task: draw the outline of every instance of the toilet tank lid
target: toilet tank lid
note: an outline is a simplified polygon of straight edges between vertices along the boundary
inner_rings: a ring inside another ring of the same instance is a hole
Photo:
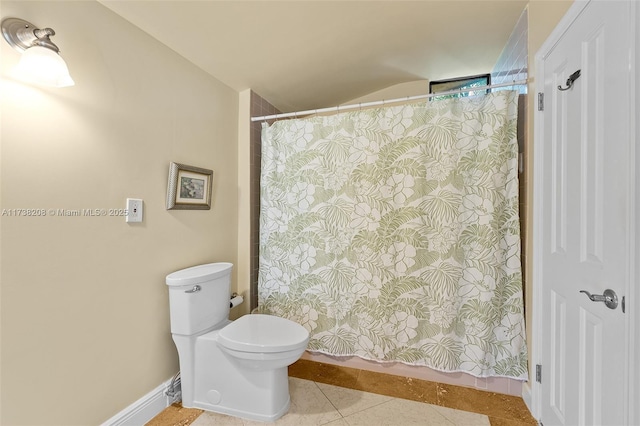
[[[216,263],[212,263],[195,266],[174,272],[166,276],[166,284],[169,286],[179,286],[192,285],[214,279],[229,273],[233,265],[231,263],[223,262]]]

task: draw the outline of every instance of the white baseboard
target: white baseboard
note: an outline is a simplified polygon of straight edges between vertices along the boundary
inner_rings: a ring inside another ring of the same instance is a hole
[[[522,388],[522,398],[525,404],[534,418],[537,418],[536,413],[534,413],[533,407],[532,390],[529,382],[526,383],[523,383]]]
[[[170,405],[175,402],[175,398],[168,397],[165,392],[171,382],[171,378],[169,380],[160,385],[103,423],[101,426],[140,426],[144,425]]]

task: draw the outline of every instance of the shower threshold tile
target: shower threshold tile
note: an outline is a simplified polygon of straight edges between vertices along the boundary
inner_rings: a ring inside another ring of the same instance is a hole
[[[353,368],[340,366],[301,359],[288,367],[289,377],[295,377],[347,388],[355,389],[361,370]]]
[[[437,386],[435,382],[431,382],[424,380],[407,377],[386,374],[384,373],[363,370],[359,373],[356,389],[364,391],[371,391],[388,396],[400,398],[431,404],[437,404],[438,400]]]
[[[484,414],[493,418],[502,418],[517,422],[529,422],[529,424],[537,424],[531,415],[523,400],[518,397],[490,392],[485,392],[458,386],[443,384],[438,384],[438,405],[462,411],[469,411]]]

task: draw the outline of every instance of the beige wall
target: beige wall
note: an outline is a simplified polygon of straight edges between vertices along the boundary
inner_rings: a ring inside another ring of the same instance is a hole
[[[237,260],[237,137],[238,93],[217,81],[96,2],[15,2],[1,1],[0,17],[15,16],[56,30],[55,40],[68,64],[77,85],[62,89],[41,89],[18,83],[6,77],[19,55],[2,40],[0,44],[1,70],[1,134],[0,169],[1,209],[96,209],[123,208],[127,197],[143,198],[145,219],[142,224],[127,224],[122,217],[0,217],[2,266],[1,273],[1,424],[81,425],[100,424],[172,376],[178,369],[177,354],[170,336],[167,291],[163,278],[174,270],[204,262]],[[210,211],[166,211],[165,206],[168,165],[171,160],[215,170],[213,205]]]
[[[251,184],[251,149],[250,145],[251,125],[250,119],[251,113],[251,90],[247,89],[239,93],[238,122],[238,139],[237,143],[238,155],[238,222],[237,261],[236,265],[238,286],[236,291],[244,297],[244,303],[232,310],[232,320],[250,312],[251,300],[251,282],[252,278],[251,267],[251,249],[252,245],[251,232],[251,213],[252,209]]]

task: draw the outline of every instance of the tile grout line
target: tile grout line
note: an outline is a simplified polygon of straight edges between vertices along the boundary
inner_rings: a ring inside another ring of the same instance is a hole
[[[329,401],[339,413],[343,419],[345,419],[356,414],[387,403],[397,400],[403,400],[403,398],[380,394],[356,388],[352,388],[325,383],[313,381],[323,394]],[[379,402],[366,408],[361,409],[352,413],[348,415],[344,415],[333,403],[327,394],[323,392],[321,387],[317,383],[321,383],[325,385],[330,386],[346,389],[363,394],[367,394],[384,396],[388,398],[387,400]]]
[[[316,387],[329,402],[339,415],[340,415],[341,419],[344,419],[345,417],[335,405],[331,400],[324,392],[320,386],[317,385],[319,384],[315,381],[313,381],[313,382]]]
[[[355,415],[385,404],[395,401],[401,400],[429,405],[433,405],[425,402],[409,400],[401,398],[390,396],[353,388],[349,388],[320,382],[313,381],[313,382],[323,395],[340,415],[342,420],[344,420],[347,424],[349,423],[347,419]],[[385,401],[380,402],[366,408],[361,409],[345,416],[329,397],[317,383],[321,383],[328,386],[339,387],[363,394],[372,394],[385,396],[389,398]],[[448,424],[448,426],[458,426],[457,424],[445,415],[436,410],[436,414],[442,417]],[[300,380],[306,380],[305,378]],[[325,424],[333,422],[331,421]],[[357,379],[356,384],[357,386]]]

